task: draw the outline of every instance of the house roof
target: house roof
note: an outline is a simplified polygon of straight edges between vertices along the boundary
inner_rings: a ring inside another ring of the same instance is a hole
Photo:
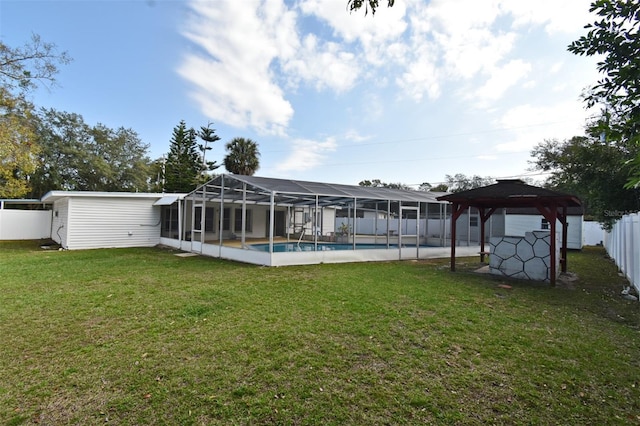
[[[535,207],[539,205],[553,205],[571,207],[576,207],[581,206],[581,202],[576,196],[561,192],[555,191],[540,187],[529,185],[518,179],[511,179],[507,180],[498,180],[496,184],[486,186],[456,193],[440,196],[438,200],[484,208],[493,207]]]
[[[71,191],[56,190],[47,192],[40,200],[45,203],[51,203],[60,199],[71,197],[96,198],[151,198],[160,199],[168,194],[156,193],[123,192],[111,192],[89,191]],[[180,195],[178,194],[170,194],[173,195]]]
[[[211,194],[210,199],[219,197],[220,189],[225,187],[224,198],[241,200],[244,195],[249,202],[264,203],[269,202],[272,193],[276,202],[294,205],[315,204],[317,196],[319,205],[350,203],[355,199],[359,202],[390,201],[442,203],[436,198],[447,193],[439,192],[429,192],[384,188],[364,187],[360,186],[284,179],[225,174],[216,177],[189,194],[189,197]],[[246,185],[246,193],[241,189]]]

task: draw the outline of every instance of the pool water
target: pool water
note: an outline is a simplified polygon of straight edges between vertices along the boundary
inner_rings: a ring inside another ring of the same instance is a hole
[[[296,242],[292,242],[288,243],[273,243],[273,252],[298,252],[315,251],[315,243],[305,242],[298,243]],[[317,243],[317,251],[353,250],[353,244],[322,243]],[[356,244],[356,250],[367,249],[387,249],[387,244]],[[255,250],[267,252],[269,251],[269,244],[253,244],[249,246]],[[397,248],[397,245],[389,245],[389,248]]]

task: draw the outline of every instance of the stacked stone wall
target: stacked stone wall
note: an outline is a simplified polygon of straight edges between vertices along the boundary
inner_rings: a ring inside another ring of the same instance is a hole
[[[505,236],[501,237],[491,237],[490,242],[490,272],[494,274],[523,279],[550,282],[551,265],[550,246],[551,237],[549,231],[526,232],[524,237]],[[556,272],[558,275],[560,270],[559,263],[560,258],[559,251],[559,246],[556,235]]]

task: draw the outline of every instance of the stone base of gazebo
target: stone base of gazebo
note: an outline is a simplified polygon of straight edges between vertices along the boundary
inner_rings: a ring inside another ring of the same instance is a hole
[[[490,242],[490,273],[515,278],[551,282],[551,236],[549,231],[526,232],[524,237],[507,236],[501,237],[491,237]],[[560,271],[560,250],[556,235],[556,269],[556,279]]]

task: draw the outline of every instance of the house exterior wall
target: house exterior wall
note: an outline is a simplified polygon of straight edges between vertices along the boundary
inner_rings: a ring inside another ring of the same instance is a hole
[[[64,198],[54,202],[52,211],[51,238],[63,248],[67,248],[67,237],[69,226],[69,212],[70,198]]]
[[[531,215],[507,214],[505,218],[505,231],[504,235],[511,236],[517,236],[524,237],[526,232],[543,229],[541,227],[543,216],[539,215]],[[582,249],[582,216],[568,216],[567,220],[568,224],[567,244],[567,248],[572,249]],[[558,220],[556,229],[559,235],[562,235],[562,225]]]
[[[250,223],[250,230],[245,233],[246,238],[267,238],[269,233],[268,226],[268,217],[270,210],[270,206],[264,205],[249,204],[246,206],[247,216],[247,222]],[[207,242],[214,242],[220,238],[218,231],[220,227],[220,203],[214,202],[208,202],[205,209],[213,209],[213,222],[210,221],[211,215],[206,219],[204,240]],[[234,203],[228,203],[224,205],[224,210],[228,209],[229,218],[225,217],[225,221],[229,221],[229,229],[223,231],[223,238],[229,238],[233,235],[240,239],[241,231],[236,229],[236,220],[241,222],[241,214],[242,204]],[[185,200],[185,209],[184,228],[189,235],[192,229],[192,207],[191,200]],[[200,241],[200,233],[196,230],[194,234],[195,241]],[[286,208],[280,207],[276,207],[275,211],[282,211],[286,212]]]
[[[48,210],[32,210],[10,209],[0,209],[0,240],[26,240],[45,239],[51,237],[52,212]]]
[[[68,199],[68,208],[66,224],[62,229],[66,229],[66,241],[60,245],[68,249],[115,248],[128,247],[151,247],[160,243],[160,208],[152,206],[158,198],[127,198],[105,197],[76,197]],[[62,208],[58,215],[62,217]],[[54,216],[56,207],[54,203]]]

